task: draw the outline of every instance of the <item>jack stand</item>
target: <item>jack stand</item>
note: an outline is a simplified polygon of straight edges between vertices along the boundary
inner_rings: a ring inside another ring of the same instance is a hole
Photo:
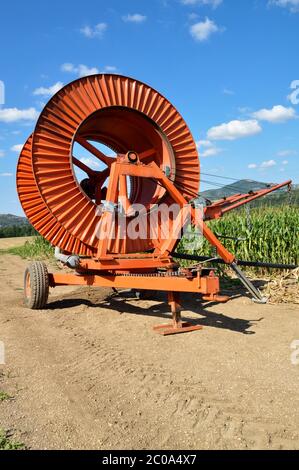
[[[191,323],[187,322],[182,322],[181,315],[181,308],[179,294],[176,292],[168,292],[168,302],[171,307],[172,316],[173,322],[172,324],[166,324],[158,325],[153,328],[158,334],[165,336],[190,332],[204,329],[199,325],[195,325]]]
[[[253,297],[253,301],[256,303],[265,304],[267,303],[267,298],[262,296],[260,292],[244,274],[235,262],[231,264],[231,267],[237,275],[240,280],[245,287],[246,287]]]

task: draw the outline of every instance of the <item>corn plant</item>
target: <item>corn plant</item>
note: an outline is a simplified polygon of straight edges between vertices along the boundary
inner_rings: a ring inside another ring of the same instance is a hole
[[[294,264],[298,264],[299,258],[299,207],[281,206],[283,207],[262,207],[251,210],[250,227],[246,224],[248,222],[245,210],[241,210],[232,212],[220,219],[208,222],[209,227],[218,235],[231,236],[236,239],[220,239],[226,248],[230,251],[235,254],[237,258],[245,260],[264,261],[275,263]],[[182,253],[195,254],[201,256],[213,256],[213,251],[211,245],[204,239],[200,248],[192,252],[188,248],[189,245],[187,240],[183,238],[178,247],[178,252]],[[237,241],[236,238],[243,238],[243,241]]]

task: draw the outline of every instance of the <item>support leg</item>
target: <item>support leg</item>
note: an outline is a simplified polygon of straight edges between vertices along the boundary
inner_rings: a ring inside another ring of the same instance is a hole
[[[237,265],[238,264],[232,262],[231,267],[237,275],[240,280],[243,284],[248,290],[251,294],[253,298],[254,302],[264,304],[268,303],[267,302],[267,298],[262,296],[261,292],[256,288],[255,287],[249,279],[248,279]]]
[[[179,294],[174,292],[169,292],[168,295],[168,302],[171,308],[172,317],[173,321],[173,328],[175,329],[182,328],[181,309],[179,298]]]
[[[172,324],[168,324],[158,325],[154,327],[155,331],[164,336],[178,334],[200,330],[202,329],[202,326],[197,325],[187,322],[182,322],[181,313],[181,307],[180,302],[179,293],[175,292],[168,292],[168,302],[171,308],[172,318]]]

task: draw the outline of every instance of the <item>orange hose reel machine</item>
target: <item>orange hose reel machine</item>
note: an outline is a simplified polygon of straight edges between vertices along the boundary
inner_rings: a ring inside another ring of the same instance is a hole
[[[195,292],[207,299],[227,300],[218,296],[219,280],[210,272],[200,272],[192,273],[180,270],[170,255],[178,240],[165,240],[159,235],[154,238],[150,235],[141,239],[122,238],[117,228],[115,237],[100,239],[95,235],[103,223],[110,228],[121,196],[128,212],[133,204],[142,204],[146,209],[141,221],[146,227],[149,222],[149,214],[153,206],[176,203],[182,207],[190,202],[198,192],[200,174],[198,152],[192,136],[183,118],[169,101],[151,87],[136,80],[118,75],[99,74],[79,79],[65,86],[50,100],[41,113],[33,133],[26,142],[20,155],[17,171],[17,189],[24,212],[35,229],[54,246],[58,248],[60,258],[66,260],[76,254],[75,273],[49,273],[42,262],[32,262],[25,272],[25,301],[30,308],[43,308],[47,302],[49,286],[66,285],[93,285],[123,288],[162,290],[167,292],[173,315],[173,324],[157,328],[160,333],[167,334],[200,329],[196,326],[182,323],[179,311],[179,292]],[[75,144],[79,144],[101,163],[103,168],[97,172],[89,166],[87,161],[74,154]],[[234,259],[203,223],[203,233],[228,263]],[[99,143],[111,149],[117,156],[112,156],[99,150]],[[78,181],[75,172],[75,166],[86,174],[84,181]],[[102,201],[104,210],[98,210]]]

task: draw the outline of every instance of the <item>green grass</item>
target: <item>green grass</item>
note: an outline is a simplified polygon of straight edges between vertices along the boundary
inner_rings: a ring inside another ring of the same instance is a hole
[[[0,391],[0,402],[7,400],[9,400],[13,398],[10,395],[3,391]]]
[[[12,254],[17,255],[24,259],[35,259],[35,260],[51,258],[53,257],[54,251],[49,242],[42,237],[38,236],[31,241],[26,241],[24,245],[17,247],[10,248],[6,250],[1,250],[1,254]]]
[[[252,209],[250,217],[252,228],[248,229],[245,210],[235,211],[221,218],[207,223],[214,233],[227,236],[241,237],[245,240],[238,242],[235,240],[220,239],[225,247],[239,259],[247,260],[272,262],[273,263],[298,264],[299,260],[299,244],[298,240],[299,230],[299,207],[283,206],[285,207],[265,207]],[[178,247],[178,252],[182,253],[195,254],[201,256],[214,256],[213,247],[203,238],[201,245],[195,249],[187,243],[189,241],[183,238]]]
[[[26,446],[22,443],[15,441],[14,441],[9,437],[8,433],[1,429],[0,430],[0,450],[18,450],[26,448],[24,447]]]

